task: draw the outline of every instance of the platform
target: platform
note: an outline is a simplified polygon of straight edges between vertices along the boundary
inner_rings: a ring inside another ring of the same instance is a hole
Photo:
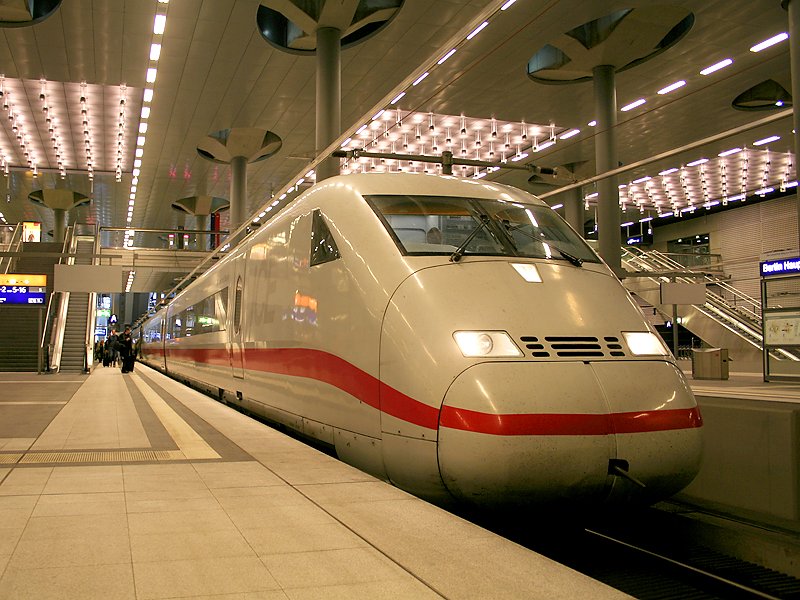
[[[271,599],[352,598],[620,598],[624,595],[365,474],[253,420],[140,364],[134,373],[122,375],[118,369],[98,367],[90,376],[0,373],[0,599],[37,598],[121,599],[188,598]]]

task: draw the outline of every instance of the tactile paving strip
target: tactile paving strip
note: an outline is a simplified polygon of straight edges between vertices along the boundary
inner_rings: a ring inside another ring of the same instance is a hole
[[[22,458],[23,454],[0,454],[0,464],[15,464]]]
[[[27,453],[21,456],[19,463],[24,464],[99,463],[144,462],[150,462],[180,460],[187,459],[180,450],[121,450],[119,451],[87,451],[65,452],[47,452]]]

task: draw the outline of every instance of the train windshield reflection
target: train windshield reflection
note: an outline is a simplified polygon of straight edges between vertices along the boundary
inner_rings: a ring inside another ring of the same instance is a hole
[[[458,250],[464,255],[510,256],[564,260],[566,254],[586,262],[601,262],[585,242],[549,207],[496,200],[455,197],[409,195],[374,195],[365,198],[391,232],[402,252],[407,255],[452,255]]]

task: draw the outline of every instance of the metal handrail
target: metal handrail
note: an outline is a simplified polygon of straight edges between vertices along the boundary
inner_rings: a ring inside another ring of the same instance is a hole
[[[53,371],[59,371],[61,356],[63,349],[63,342],[66,323],[66,316],[69,302],[70,292],[56,292],[60,294],[57,313],[54,319],[51,334],[51,345],[54,347],[50,357],[50,366]],[[62,249],[62,253],[68,255],[73,252],[72,248],[74,240],[74,228],[68,227],[65,237],[65,241]],[[74,264],[74,256],[66,256],[59,259],[59,264],[64,264],[65,259],[67,264]],[[55,336],[55,340],[53,342],[53,336]]]
[[[88,309],[85,336],[85,359],[84,372],[91,372],[94,362],[94,327],[96,320],[96,300],[97,292],[89,292]],[[91,264],[95,265],[99,264],[99,260],[96,256],[99,252],[99,232],[95,224],[93,238],[93,251],[91,260]]]
[[[23,239],[23,227],[22,223],[18,223],[15,227],[12,237],[8,244],[8,252],[20,252]],[[7,256],[8,260],[2,272],[5,274],[9,273],[13,260],[13,256]],[[0,266],[2,266],[2,258],[0,258]]]
[[[721,295],[707,289],[707,302],[703,307],[697,306],[698,310],[717,321],[724,320],[746,339],[756,340],[760,344],[763,338],[762,327],[759,315],[742,307],[732,307]],[[623,264],[628,264],[638,271],[653,271],[655,276],[646,278],[656,283],[671,279],[662,275],[655,275],[658,271],[667,270],[679,273],[695,274],[659,251],[652,251],[646,252],[638,248],[626,248],[622,254],[628,257],[623,259]],[[736,291],[741,298],[750,297],[712,277],[706,275],[703,278],[706,284],[722,284]],[[673,278],[677,281],[688,282],[695,281],[695,277],[682,277],[678,275]]]

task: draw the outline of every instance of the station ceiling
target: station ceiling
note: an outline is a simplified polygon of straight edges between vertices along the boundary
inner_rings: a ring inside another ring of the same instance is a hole
[[[27,200],[32,190],[68,188],[93,198],[91,205],[74,209],[70,220],[105,226],[157,228],[195,227],[194,218],[173,210],[172,202],[195,195],[229,197],[230,168],[201,158],[196,149],[206,135],[225,129],[255,127],[276,133],[283,143],[279,153],[248,167],[248,212],[255,214],[300,179],[305,179],[315,155],[315,57],[284,52],[265,41],[256,24],[258,0],[65,0],[52,15],[34,26],[0,29],[0,69],[4,104],[0,124],[0,211],[7,222],[42,221],[44,231],[54,228],[51,211]],[[594,102],[592,81],[558,85],[540,83],[528,76],[529,62],[545,45],[577,52],[574,39],[564,35],[592,21],[630,9],[652,15],[655,4],[648,0],[515,0],[406,0],[393,19],[376,34],[342,53],[342,138],[349,148],[380,142],[383,150],[403,151],[403,139],[429,133],[430,119],[435,119],[437,151],[451,134],[454,153],[487,159],[490,144],[497,159],[527,155],[518,162],[558,168],[557,179],[530,184],[527,173],[498,170],[482,176],[540,193],[594,174]],[[787,17],[778,0],[673,0],[658,4],[665,19],[645,23],[659,39],[671,20],[693,15],[693,23],[674,44],[648,60],[616,73],[616,95],[620,109],[642,98],[645,102],[619,114],[616,135],[620,163],[628,164],[788,110],[787,104],[762,111],[739,111],[731,105],[739,95],[769,80],[790,91],[789,42],[785,40],[758,52],[750,51],[756,44],[788,30]],[[796,181],[790,117],[642,167],[620,177],[622,201],[644,215],[719,200],[721,196]],[[734,62],[705,76],[700,72],[726,58]],[[166,17],[163,34],[153,33],[158,14]],[[657,92],[681,80],[686,84],[667,93]],[[717,154],[736,148],[744,149],[723,160]],[[372,169],[375,164],[364,162],[345,168]],[[631,34],[631,44],[641,42],[640,31]],[[431,153],[434,139],[426,138],[425,152]],[[405,170],[421,170],[423,166],[406,163]],[[463,123],[475,128],[460,137]]]

